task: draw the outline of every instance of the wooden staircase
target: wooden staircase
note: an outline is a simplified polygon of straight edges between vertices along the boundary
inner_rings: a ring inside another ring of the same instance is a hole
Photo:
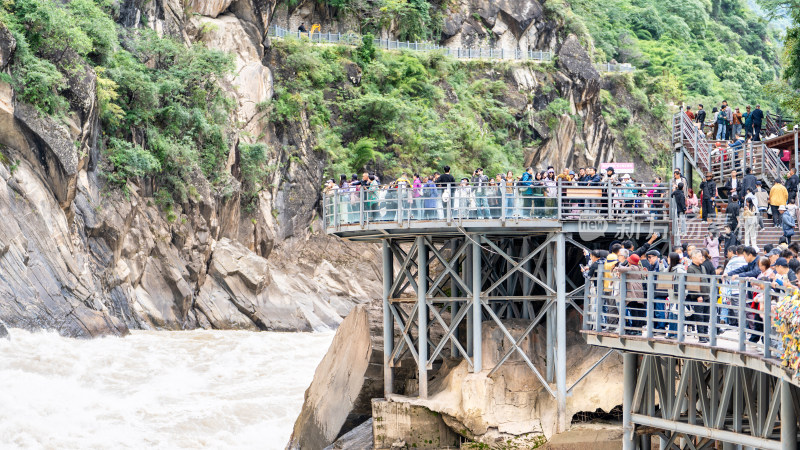
[[[707,140],[705,136],[685,113],[680,112],[673,117],[672,135],[673,145],[675,149],[684,153],[684,157],[691,163],[694,168],[702,174],[711,173],[718,187],[722,187],[730,177],[732,171],[737,170],[741,179],[747,166],[751,169],[751,173],[764,182],[771,186],[777,179],[785,177],[786,170],[778,155],[777,150],[768,148],[763,142],[748,143],[734,151],[726,149],[728,142],[714,141]]]
[[[711,227],[714,227],[717,231],[722,232],[726,224],[726,218],[723,212],[712,218],[712,224],[700,219],[699,214],[697,217],[687,218],[687,233],[680,238],[680,243],[687,243],[702,248],[704,247],[704,240],[708,234]],[[759,249],[763,250],[764,246],[768,244],[777,245],[780,238],[783,234],[781,227],[774,227],[771,218],[764,214],[764,224],[765,228],[759,231],[757,237],[757,244]],[[741,216],[739,220],[738,237],[740,242],[744,245],[744,223]],[[724,254],[724,251],[721,244],[720,252]]]

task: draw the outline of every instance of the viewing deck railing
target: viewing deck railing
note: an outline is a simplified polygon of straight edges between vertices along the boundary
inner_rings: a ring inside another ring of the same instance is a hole
[[[588,282],[585,298],[584,331],[609,334],[621,337],[636,336],[677,345],[691,343],[712,349],[751,354],[776,365],[781,365],[782,339],[775,331],[773,307],[791,288],[773,287],[771,282],[747,278],[734,279],[716,275],[703,275],[669,272],[636,271],[626,272],[603,272],[602,268]]]
[[[407,227],[413,222],[428,222],[431,227],[456,226],[484,221],[495,221],[498,227],[509,221],[517,223],[538,221],[571,222],[598,220],[605,222],[626,222],[630,223],[657,222],[669,224],[669,185],[648,183],[606,183],[590,186],[583,186],[576,182],[551,182],[547,184],[538,181],[530,186],[519,182],[509,186],[473,186],[427,187],[415,188],[406,186],[386,185],[377,187],[336,189],[323,195],[323,217],[326,230],[345,228],[365,229],[377,224],[395,223],[400,227]]]

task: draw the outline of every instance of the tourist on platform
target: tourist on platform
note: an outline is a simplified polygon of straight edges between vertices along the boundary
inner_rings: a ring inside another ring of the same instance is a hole
[[[520,215],[524,217],[531,217],[532,198],[533,192],[532,187],[534,183],[534,173],[532,167],[528,167],[523,174],[519,184],[520,188],[520,192],[522,199]]]
[[[700,202],[693,189],[689,188],[688,191],[688,195],[686,198],[686,205],[687,213],[692,215],[696,215],[700,210]]]
[[[764,114],[762,110],[760,109],[760,105],[756,105],[755,109],[752,113],[751,118],[752,116],[753,132],[753,141],[761,141],[761,136],[760,136]]]
[[[728,204],[726,208],[726,220],[727,224],[730,228],[733,233],[738,233],[738,219],[740,211],[739,198],[735,193],[734,195],[730,197]]]
[[[468,219],[475,213],[476,205],[474,190],[470,188],[468,177],[462,178],[459,186],[455,191],[453,195],[453,207],[454,217],[458,219]]]
[[[724,185],[723,189],[728,197],[736,196],[741,200],[744,196],[744,185],[738,178],[738,173],[735,169],[731,173],[731,177]]]
[[[752,173],[751,167],[745,167],[745,174],[742,180],[742,185],[743,191],[741,191],[746,193],[748,189],[752,190],[755,194],[758,180],[756,178]]]
[[[795,216],[788,211],[785,205],[781,205],[779,208],[779,212],[781,213],[781,224],[783,235],[786,239],[786,244],[791,244],[791,238],[795,233],[794,229],[796,225],[796,220]]]
[[[691,293],[687,297],[687,302],[692,303],[693,313],[690,320],[695,322],[697,332],[700,337],[700,342],[704,343],[708,342],[707,334],[708,330],[710,294],[710,287],[698,285],[691,285],[687,291]],[[687,275],[708,275],[706,267],[703,265],[705,258],[700,250],[694,250],[691,254],[691,259],[692,263],[687,270]]]
[[[790,168],[791,162],[791,153],[789,149],[786,148],[780,151],[780,159],[783,164],[787,170]]]
[[[753,127],[751,107],[748,105],[746,108],[746,112],[742,115],[744,127],[745,135],[745,139],[753,139]]]
[[[684,195],[688,194],[689,186],[685,177],[681,173],[680,169],[674,169],[673,174],[672,189],[675,190],[679,184],[683,184]]]
[[[713,140],[714,139],[716,138],[718,127],[718,118],[719,112],[717,107],[712,107],[712,117],[711,134],[709,138]]]
[[[705,122],[706,116],[706,112],[703,108],[703,104],[699,104],[697,113],[695,115],[695,121],[699,124],[699,128],[702,133],[703,131],[703,127]]]
[[[615,270],[618,275],[625,274],[626,281],[625,285],[626,289],[625,297],[626,301],[626,316],[633,317],[644,318],[646,315],[645,305],[646,293],[644,282],[646,279],[643,269],[639,264],[640,260],[639,256],[635,254],[631,254],[627,259],[625,264],[618,264]],[[640,335],[645,323],[644,319],[626,321],[630,327],[636,328],[639,330],[632,330],[625,334]]]
[[[733,113],[732,118],[732,125],[731,138],[734,139],[739,136],[741,132],[743,123],[742,120],[743,116],[738,106]]]
[[[424,177],[423,180],[424,202],[423,200],[424,213],[423,215],[426,220],[436,220],[438,217],[440,206],[439,190],[438,189],[432,178]]]
[[[473,188],[476,205],[476,215],[478,219],[491,219],[491,213],[489,210],[489,205],[486,193],[486,187],[488,184],[488,177],[483,172],[483,168],[477,168],[474,172],[471,180]]]
[[[671,193],[671,196],[675,205],[675,209],[677,216],[677,221],[679,225],[680,235],[683,236],[687,234],[686,215],[686,200],[684,196],[684,187],[683,182],[679,182],[676,189]]]
[[[769,204],[771,209],[773,222],[773,226],[777,227],[781,225],[782,218],[781,217],[780,206],[786,206],[788,199],[788,192],[785,187],[781,184],[781,180],[779,178],[773,186],[769,194]]]
[[[422,188],[423,182],[418,173],[413,174],[412,188],[413,208],[413,218],[420,221],[423,217],[423,207]]]
[[[502,175],[498,174],[496,178],[490,179],[488,185],[486,189],[486,197],[488,201],[488,204],[491,218],[499,218],[502,198],[501,197],[501,191],[499,185],[499,183],[495,180]]]
[[[533,208],[532,213],[533,217],[540,218],[545,217],[545,194],[546,189],[544,183],[546,176],[546,172],[540,171],[535,174],[534,182],[532,190],[533,200]]]
[[[685,114],[688,116],[691,121],[694,121],[696,116],[695,116],[694,112],[691,111],[691,106],[686,106]]]
[[[800,179],[798,176],[794,167],[789,167],[789,174],[785,186],[787,190],[789,200],[797,200],[798,185],[800,184]]]
[[[717,115],[717,127],[716,140],[721,141],[726,139],[727,128],[729,123],[728,120],[728,116],[725,105],[722,106]]]
[[[713,208],[713,201],[717,196],[717,189],[716,184],[713,180],[713,176],[711,172],[706,174],[706,181],[701,182],[700,186],[702,202],[702,220],[706,220],[710,223],[711,221],[711,217],[715,215]]]
[[[668,327],[669,331],[666,338],[676,338],[678,314],[683,314],[683,311],[678,312],[678,285],[674,282],[669,284],[667,292],[667,301],[665,305],[666,315],[668,322]],[[668,256],[668,264],[667,273],[672,274],[675,280],[678,280],[680,274],[686,274],[686,268],[682,262],[682,258],[680,254],[676,252],[671,252]]]
[[[709,253],[709,257],[715,270],[719,265],[720,253],[720,246],[719,235],[717,231],[710,231],[704,239],[704,244],[705,248]]]
[[[546,187],[545,192],[545,217],[550,218],[556,218],[557,214],[557,182],[555,178],[555,173],[553,169],[548,169],[547,175],[543,182],[544,186]]]
[[[719,237],[720,244],[723,248],[727,248],[731,246],[735,246],[740,245],[740,241],[739,241],[737,233],[732,232],[730,226],[726,225],[724,228],[723,234],[722,232]]]
[[[516,180],[512,171],[509,170],[505,175],[506,203],[505,207],[506,209],[506,217],[514,217],[519,215],[518,208],[518,191],[516,188]]]
[[[758,249],[757,241],[758,233],[758,221],[759,215],[758,210],[753,200],[755,196],[746,198],[745,205],[742,211],[742,215],[744,220],[744,245]]]

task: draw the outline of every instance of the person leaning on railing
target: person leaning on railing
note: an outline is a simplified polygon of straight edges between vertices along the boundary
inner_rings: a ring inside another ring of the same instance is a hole
[[[624,262],[618,265],[615,270],[618,274],[625,274],[625,285],[626,289],[625,296],[625,308],[627,312],[627,316],[641,318],[646,316],[645,304],[646,292],[645,284],[646,278],[645,269],[640,266],[640,257],[635,254],[631,254]],[[627,323],[634,328],[642,329],[645,323],[643,319],[628,319]],[[641,330],[635,330],[628,334],[641,334]]]

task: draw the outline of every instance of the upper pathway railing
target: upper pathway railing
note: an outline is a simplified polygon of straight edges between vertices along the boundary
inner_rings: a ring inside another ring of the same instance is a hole
[[[467,48],[442,46],[431,42],[414,42],[375,38],[373,40],[375,46],[387,50],[406,50],[426,52],[440,52],[449,57],[460,59],[520,60],[525,60],[539,62],[552,62],[552,53],[548,51],[495,48]],[[312,42],[357,45],[362,44],[362,37],[355,33],[307,32],[293,31],[274,25],[268,29],[269,36],[281,38],[285,37],[306,38]],[[625,63],[599,63],[594,66],[601,72],[615,72],[630,73],[636,71],[632,65]]]
[[[783,350],[782,336],[776,333],[774,307],[792,289],[772,285],[771,281],[671,272],[635,271],[619,271],[603,272],[602,267],[587,283],[583,328],[585,332],[624,337],[635,336],[675,345],[675,355],[682,355],[679,345],[692,344],[714,350],[731,351],[756,357],[779,367]]]
[[[423,186],[419,188],[393,185],[339,188],[323,194],[323,216],[325,227],[329,232],[341,229],[368,229],[377,225],[384,227],[393,223],[400,227],[407,227],[414,222],[432,228],[473,224],[481,222],[490,225],[501,226],[508,222],[533,224],[537,221],[577,222],[599,220],[603,222],[637,223],[652,222],[668,224],[670,219],[668,201],[670,188],[668,184],[610,182],[587,186],[576,182],[544,182],[536,181],[529,185],[520,182],[502,186]]]

